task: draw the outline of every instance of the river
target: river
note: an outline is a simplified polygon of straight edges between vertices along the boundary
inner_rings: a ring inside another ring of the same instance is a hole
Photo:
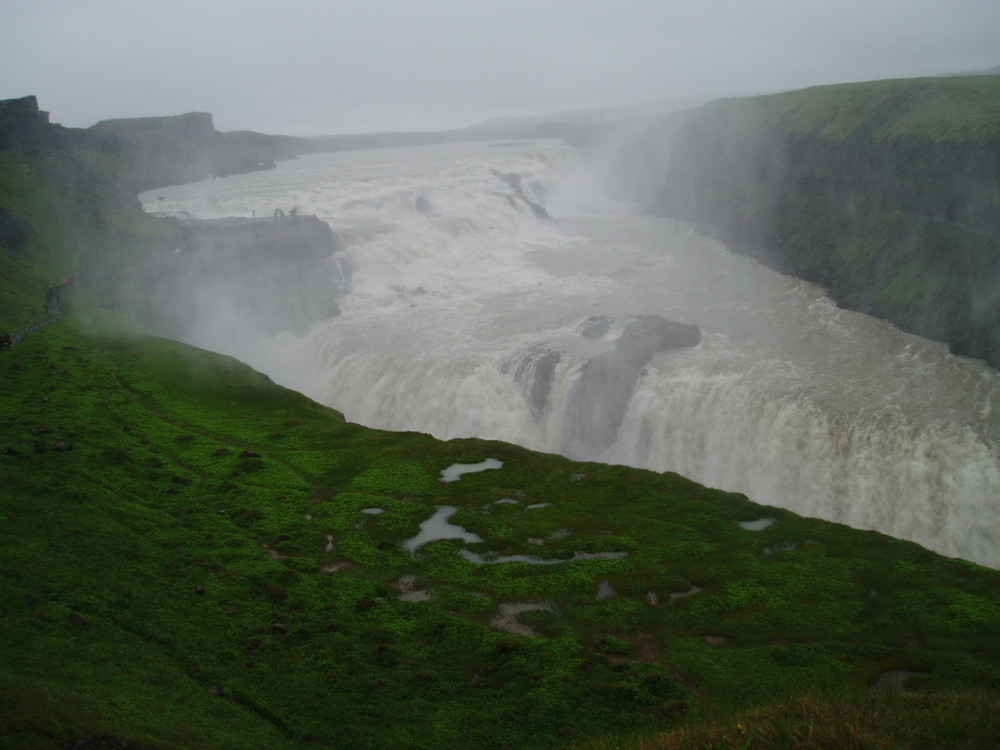
[[[499,439],[575,457],[680,473],[707,485],[744,493],[758,502],[905,538],[942,553],[1000,568],[1000,417],[993,413],[1000,375],[980,361],[951,355],[945,345],[901,332],[883,320],[840,309],[816,286],[772,271],[675,221],[646,215],[604,193],[600,176],[573,147],[550,141],[465,143],[310,155],[258,172],[151,191],[141,196],[148,211],[185,211],[195,217],[270,215],[277,209],[317,215],[333,227],[353,268],[352,292],[340,300],[341,313],[299,337],[286,332],[251,350],[236,351],[208,320],[193,332],[189,342],[239,357],[277,380],[343,412],[349,420],[380,428],[428,432],[440,438],[474,436]],[[585,362],[612,351],[624,326],[642,314],[699,325],[700,344],[657,353],[634,375],[607,384],[607,395],[579,385]],[[540,218],[531,205],[544,206],[551,219]],[[589,338],[582,324],[593,317]]]

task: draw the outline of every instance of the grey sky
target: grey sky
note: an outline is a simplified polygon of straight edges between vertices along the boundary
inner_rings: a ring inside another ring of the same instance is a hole
[[[249,129],[272,133],[311,134],[460,127],[494,116],[539,114],[559,110],[796,88],[815,84],[979,70],[1000,65],[1000,1],[991,0],[267,0],[0,0],[0,99],[35,94],[54,122],[81,128],[106,118],[174,114],[196,110],[213,112],[219,130]]]

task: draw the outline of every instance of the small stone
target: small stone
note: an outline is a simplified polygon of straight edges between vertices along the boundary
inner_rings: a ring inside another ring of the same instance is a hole
[[[66,452],[73,450],[74,444],[69,441],[57,441],[53,446],[54,450]]]
[[[243,450],[239,457],[243,459],[256,458],[260,458],[261,454],[253,451],[247,450]]]

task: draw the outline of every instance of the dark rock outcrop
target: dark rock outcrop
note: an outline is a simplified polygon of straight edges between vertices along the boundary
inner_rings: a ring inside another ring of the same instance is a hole
[[[158,329],[181,340],[202,342],[207,339],[245,345],[285,330],[302,333],[312,324],[339,314],[337,300],[350,290],[350,266],[329,226],[313,216],[298,216],[281,218],[190,221],[178,222],[177,248],[153,254],[148,261],[123,277],[110,301]]]
[[[652,315],[642,315],[616,320],[604,314],[584,320],[577,328],[581,336],[594,342],[592,346],[613,346],[610,350],[595,355],[583,363],[569,394],[568,414],[564,428],[569,445],[582,454],[591,455],[612,443],[643,369],[656,355],[669,350],[696,346],[701,340],[700,327]],[[535,418],[541,419],[549,407],[556,380],[556,369],[564,357],[563,353],[540,344],[515,353],[500,364],[500,372],[511,375],[518,384]],[[604,338],[608,343],[597,343]]]
[[[548,405],[556,368],[562,357],[561,353],[542,346],[535,346],[516,354],[501,364],[500,371],[506,374],[511,374],[519,385],[533,413],[537,417],[543,413]]]
[[[222,176],[274,167],[276,161],[294,156],[288,145],[275,137],[248,131],[221,133],[215,129],[211,113],[193,112],[174,116],[118,119],[101,121],[87,131],[104,142],[106,148],[115,152],[123,163],[122,176],[138,191],[199,180],[212,176]]]
[[[508,196],[513,205],[517,206],[517,201],[513,198],[515,197],[529,207],[532,212],[537,218],[546,220],[551,218],[544,207],[528,198],[524,190],[522,183],[522,176],[516,173],[504,173],[492,168],[491,172],[497,177],[506,182],[512,191],[512,196]]]
[[[700,330],[697,325],[681,323],[656,316],[644,315],[630,318],[626,323],[612,350],[592,357],[582,367],[571,396],[572,406],[567,424],[567,436],[571,445],[588,452],[601,450],[613,442],[643,369],[656,354],[672,349],[691,347],[700,343]]]

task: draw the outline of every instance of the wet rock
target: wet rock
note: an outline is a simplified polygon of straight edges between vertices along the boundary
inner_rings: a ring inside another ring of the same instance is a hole
[[[548,403],[555,377],[555,369],[562,357],[562,353],[540,346],[533,346],[514,355],[500,365],[500,372],[512,375],[520,387],[535,416],[541,415]]]
[[[630,319],[616,343],[616,351],[647,360],[654,354],[676,348],[690,347],[699,344],[701,339],[700,328],[696,325],[683,323],[652,315],[643,315]]]
[[[67,452],[73,450],[74,446],[73,442],[67,441],[58,441],[53,445],[53,449],[59,451]]]
[[[609,332],[612,319],[606,315],[601,315],[597,316],[592,316],[579,325],[577,329],[582,336],[589,339],[601,338]]]
[[[613,442],[642,371],[655,355],[672,349],[696,346],[700,341],[700,330],[697,325],[680,323],[657,316],[636,316],[629,319],[615,345],[614,350],[594,356],[582,366],[571,396],[571,416],[566,426],[568,442],[589,453],[604,449]]]

